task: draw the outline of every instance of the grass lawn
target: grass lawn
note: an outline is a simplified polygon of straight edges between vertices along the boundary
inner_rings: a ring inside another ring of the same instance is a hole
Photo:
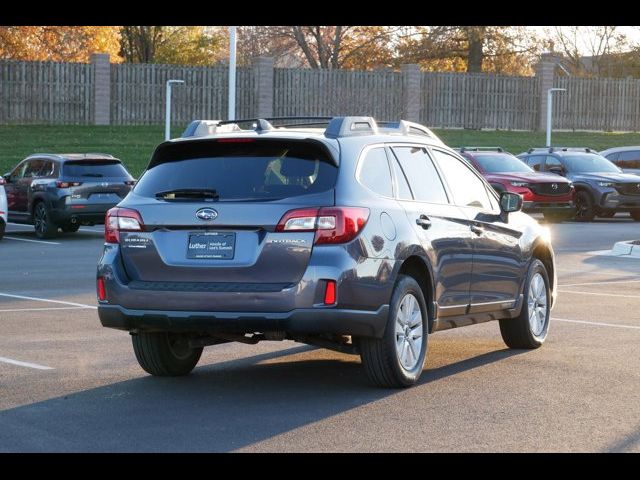
[[[109,153],[121,159],[134,176],[139,175],[145,167],[156,145],[164,139],[164,130],[162,126],[78,126],[0,125],[0,173],[7,172],[28,154],[39,152],[57,153],[86,152],[98,152]],[[532,132],[486,131],[433,129],[451,147],[464,146],[500,146],[515,154],[520,153],[531,147],[545,145],[545,134]],[[640,133],[556,132],[552,137],[554,145],[571,146],[586,146],[600,150],[615,146],[640,145]],[[172,130],[173,135],[179,135],[184,126],[177,126]]]

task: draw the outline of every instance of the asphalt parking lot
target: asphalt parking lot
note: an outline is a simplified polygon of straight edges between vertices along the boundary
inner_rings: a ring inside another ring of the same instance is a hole
[[[358,358],[290,342],[263,342],[256,346],[229,344],[207,348],[193,374],[183,378],[151,378],[137,365],[127,333],[101,328],[95,309],[95,265],[102,246],[102,227],[86,227],[48,242],[38,242],[29,226],[9,225],[0,249],[0,451],[273,451],[553,451],[640,452],[640,260],[618,258],[591,253],[610,248],[615,241],[640,238],[640,224],[621,215],[589,224],[564,223],[550,226],[558,262],[559,301],[552,314],[551,332],[543,348],[533,351],[507,350],[495,322],[433,334],[430,338],[425,372],[418,386],[402,391],[371,388],[367,383]]]

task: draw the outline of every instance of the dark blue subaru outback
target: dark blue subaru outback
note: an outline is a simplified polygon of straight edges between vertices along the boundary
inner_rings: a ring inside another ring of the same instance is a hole
[[[547,337],[556,284],[554,254],[545,230],[521,210],[522,198],[514,193],[497,193],[468,163],[423,126],[404,121],[380,123],[369,117],[334,117],[322,127],[293,118],[195,124],[187,137],[162,143],[156,149],[147,168],[130,195],[107,213],[105,228],[106,243],[97,270],[98,311],[102,325],[131,332],[134,351],[142,368],[153,375],[185,375],[195,367],[205,346],[234,341],[246,343],[288,339],[359,355],[372,383],[392,388],[414,385],[422,372],[430,332],[498,319],[504,342],[511,348],[538,348]]]

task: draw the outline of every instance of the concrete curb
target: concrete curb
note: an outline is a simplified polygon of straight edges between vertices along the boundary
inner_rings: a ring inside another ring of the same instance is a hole
[[[616,242],[613,247],[611,251],[611,255],[622,256],[628,256],[640,258],[640,240],[632,240],[628,241]]]

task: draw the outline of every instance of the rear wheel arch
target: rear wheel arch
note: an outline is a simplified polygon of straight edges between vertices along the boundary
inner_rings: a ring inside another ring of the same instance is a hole
[[[433,301],[435,297],[433,273],[429,263],[423,257],[414,254],[404,259],[396,276],[405,275],[410,276],[416,280],[420,286],[427,306],[429,326],[429,332],[431,332],[433,326],[434,312],[434,308]]]

